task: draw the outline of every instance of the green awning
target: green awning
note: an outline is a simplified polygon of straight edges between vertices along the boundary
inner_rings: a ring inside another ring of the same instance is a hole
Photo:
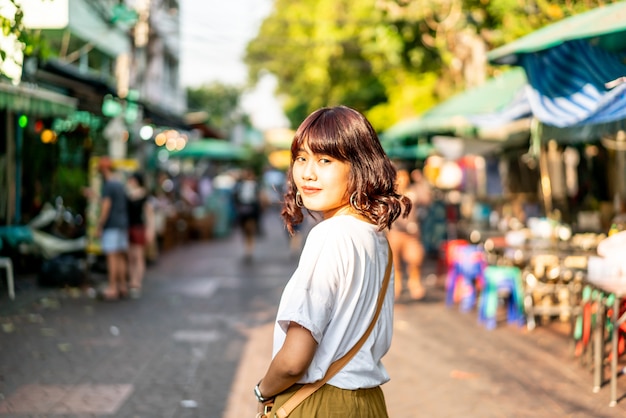
[[[381,142],[384,146],[389,143],[391,144],[409,142],[415,142],[415,140],[423,135],[425,131],[424,131],[420,117],[415,117],[413,118],[404,120],[397,123],[379,135]]]
[[[518,59],[517,55],[541,51],[556,46],[565,42],[580,39],[592,39],[601,47],[609,51],[617,51],[626,49],[626,2],[622,1],[594,9],[562,20],[553,24],[546,26],[504,46],[488,52],[487,57],[490,62],[503,65],[515,65]]]
[[[0,110],[6,109],[15,113],[24,113],[30,115],[42,117],[65,117],[71,114],[76,108],[78,101],[74,98],[66,96],[44,89],[4,83],[0,83]]]
[[[383,148],[390,159],[407,160],[407,161],[424,160],[433,153],[435,150],[432,144],[428,143],[419,143],[415,145],[400,146],[392,144],[383,144]]]
[[[170,152],[170,158],[208,159],[212,160],[233,161],[245,161],[251,157],[251,151],[248,149],[228,141],[215,139],[203,139],[195,141],[189,142],[182,150]]]
[[[380,135],[382,143],[397,143],[410,142],[414,143],[416,138],[439,134],[454,134],[462,136],[473,136],[477,128],[469,118],[494,114],[504,110],[512,103],[527,83],[525,73],[522,68],[517,67],[487,81],[482,85],[463,92],[432,108],[421,116],[400,122]]]
[[[467,90],[438,105],[427,112],[424,116],[427,126],[435,128],[444,125],[458,126],[460,122],[465,122],[467,117],[493,114],[503,110],[511,103],[527,83],[525,72],[520,68],[514,68],[487,81],[482,85]]]

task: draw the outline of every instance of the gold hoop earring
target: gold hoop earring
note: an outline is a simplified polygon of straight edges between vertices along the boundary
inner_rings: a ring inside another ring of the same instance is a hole
[[[303,201],[301,195],[299,191],[297,191],[295,197],[295,203],[297,207],[302,208],[304,207]]]
[[[366,194],[363,192],[359,192],[355,191],[351,194],[350,199],[350,203],[353,208],[357,210],[362,212],[370,208],[370,204]],[[361,194],[365,195],[365,199],[364,199],[367,203],[366,207],[362,207],[358,206],[356,201],[359,194]]]

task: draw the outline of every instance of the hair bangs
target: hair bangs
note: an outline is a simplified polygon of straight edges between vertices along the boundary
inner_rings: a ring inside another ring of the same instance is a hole
[[[323,108],[314,113],[303,123],[295,134],[291,149],[292,159],[292,163],[295,159],[298,152],[306,146],[315,154],[326,155],[341,161],[350,161],[349,154],[345,148],[340,144],[346,143],[336,136],[342,132],[337,115],[333,115],[333,109]]]

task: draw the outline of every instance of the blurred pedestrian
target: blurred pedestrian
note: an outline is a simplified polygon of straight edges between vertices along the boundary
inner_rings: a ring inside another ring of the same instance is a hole
[[[263,187],[268,198],[268,203],[270,206],[279,207],[284,191],[286,177],[284,172],[272,167],[268,167],[263,174]]]
[[[198,186],[197,184],[199,199],[200,197],[200,205],[205,208],[209,206],[210,199],[213,192],[212,178],[211,178],[209,169],[206,169],[205,171],[198,181]]]
[[[395,300],[399,299],[404,288],[405,270],[407,278],[407,286],[411,299],[419,300],[425,297],[425,290],[421,278],[421,269],[425,254],[424,246],[421,241],[420,228],[420,213],[430,200],[430,190],[426,189],[419,171],[410,172],[406,167],[397,169],[397,192],[409,198],[413,204],[409,215],[405,218],[398,219],[389,230],[388,238],[394,255],[395,279]],[[413,177],[418,182],[411,182]]]
[[[252,260],[255,247],[256,238],[259,233],[260,223],[262,208],[262,190],[254,172],[250,169],[244,169],[241,174],[240,178],[235,185],[234,190],[234,198],[237,217],[237,221],[243,235],[244,241],[244,261],[248,262]]]
[[[180,189],[180,199],[182,206],[183,211],[188,212],[192,212],[194,208],[204,204],[202,203],[201,196],[197,190],[197,185],[195,180],[190,176],[185,176],[181,178]]]
[[[144,178],[141,173],[137,172],[130,175],[127,180],[126,189],[128,201],[129,235],[128,265],[129,277],[129,296],[134,299],[140,298],[141,294],[142,286],[146,268],[146,251],[147,245],[152,243],[155,239],[154,216],[152,205],[145,187]]]
[[[127,208],[127,202],[124,185],[114,174],[112,161],[109,157],[103,156],[98,159],[98,169],[103,178],[99,218],[96,227],[96,236],[100,238],[102,252],[106,255],[108,286],[101,292],[100,297],[105,300],[115,300],[128,296],[127,279],[127,253],[129,245],[128,238],[128,228],[129,224]]]
[[[389,278],[388,286],[393,287],[393,273],[385,231],[401,213],[407,214],[411,202],[395,192],[395,169],[384,152],[373,128],[363,115],[350,108],[340,106],[315,110],[298,128],[291,147],[291,162],[282,213],[287,229],[291,232],[303,221],[303,209],[321,215],[322,220],[309,231],[297,269],[285,287],[280,303],[275,324],[273,358],[265,375],[255,388],[255,393],[262,406],[274,399],[274,409],[278,410],[302,385],[323,379],[331,364],[355,347],[359,352],[320,388],[307,398],[290,414],[290,418],[339,416],[343,417],[378,418],[388,417],[384,396],[380,386],[390,379],[380,360],[390,347],[393,325],[393,292],[384,288],[385,277]],[[374,329],[361,347],[356,345],[371,324]],[[379,318],[374,322],[379,294],[383,303]]]

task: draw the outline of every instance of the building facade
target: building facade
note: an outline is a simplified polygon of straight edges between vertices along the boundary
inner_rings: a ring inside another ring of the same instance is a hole
[[[83,205],[79,190],[86,185],[90,157],[107,154],[116,158],[143,158],[156,146],[152,137],[141,139],[139,133],[144,125],[150,125],[155,133],[174,129],[182,131],[190,128],[183,122],[187,99],[179,81],[179,52],[180,30],[178,0],[56,0],[51,2],[38,0],[20,0],[25,27],[41,32],[42,46],[26,56],[16,55],[21,61],[21,72],[11,80],[0,80],[0,111],[2,115],[0,126],[6,139],[0,146],[0,183],[0,221],[4,224],[21,223],[33,214],[38,205],[32,202],[50,201],[59,195],[75,206]]]

